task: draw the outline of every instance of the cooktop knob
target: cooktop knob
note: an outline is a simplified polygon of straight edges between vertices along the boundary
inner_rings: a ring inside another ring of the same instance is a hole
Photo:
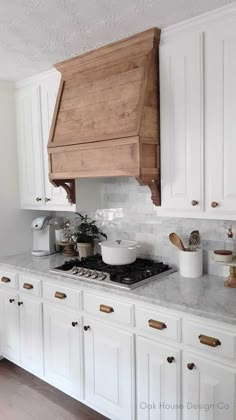
[[[72,268],[72,274],[78,274],[79,271],[78,266],[77,268],[76,266]]]
[[[87,278],[91,276],[92,272],[89,270],[87,270],[84,275],[86,276],[84,277],[88,277]]]
[[[105,273],[100,273],[97,278],[99,278],[97,279],[102,281],[105,280],[107,276],[106,275]]]

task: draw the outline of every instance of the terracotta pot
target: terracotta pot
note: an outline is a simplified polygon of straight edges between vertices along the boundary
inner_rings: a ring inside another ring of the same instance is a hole
[[[89,256],[93,255],[94,251],[93,245],[90,243],[77,243],[77,249],[79,253],[79,257],[81,258],[85,258]]]

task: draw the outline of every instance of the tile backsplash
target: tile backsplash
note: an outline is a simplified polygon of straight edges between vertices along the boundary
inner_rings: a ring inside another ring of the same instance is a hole
[[[168,237],[169,233],[176,232],[180,235],[187,244],[189,234],[194,230],[199,230],[202,241],[202,246],[204,250],[204,271],[213,274],[226,276],[228,273],[228,268],[215,264],[212,258],[212,251],[215,249],[220,249],[224,248],[224,241],[227,231],[227,227],[231,224],[236,235],[236,222],[213,220],[161,217],[157,215],[157,209],[152,203],[150,196],[150,190],[146,187],[141,187],[134,178],[106,178],[101,181],[101,208],[91,212],[88,209],[87,213],[92,217],[96,218],[99,225],[108,236],[109,239],[132,239],[137,241],[141,244],[140,255],[145,256],[158,258],[173,265],[178,265],[178,250],[170,244]]]

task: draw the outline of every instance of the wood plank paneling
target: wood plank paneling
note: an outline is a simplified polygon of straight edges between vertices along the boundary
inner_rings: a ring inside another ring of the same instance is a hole
[[[48,146],[50,169],[50,180],[72,179],[82,177],[123,176],[136,176],[143,185],[152,185],[152,191],[160,187],[159,124],[159,51],[160,29],[154,28],[142,33],[56,65],[56,67],[62,74],[63,84],[54,117],[54,125],[52,129]],[[160,193],[155,191],[155,204],[160,205]],[[126,141],[117,144],[118,139]],[[83,145],[87,147],[78,148]]]

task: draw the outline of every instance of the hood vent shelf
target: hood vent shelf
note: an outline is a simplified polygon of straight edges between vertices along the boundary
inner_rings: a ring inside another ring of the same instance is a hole
[[[75,178],[116,177],[131,176],[136,178],[140,185],[146,185],[151,189],[153,203],[160,206],[160,155],[159,122],[159,51],[160,29],[154,28],[149,30],[66,61],[55,66],[61,73],[62,77],[53,119],[48,146],[50,172],[49,177],[53,184],[65,188],[70,201],[75,203]]]

